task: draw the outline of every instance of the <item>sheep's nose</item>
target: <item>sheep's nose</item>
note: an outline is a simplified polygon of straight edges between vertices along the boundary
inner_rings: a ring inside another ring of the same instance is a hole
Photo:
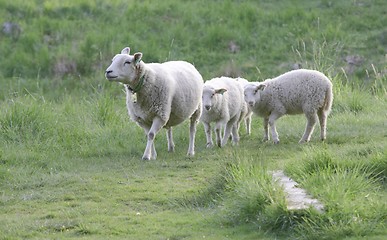
[[[253,101],[249,101],[248,103],[251,107],[252,105],[253,107],[254,103]]]
[[[106,70],[105,73],[107,75],[113,72],[112,70]]]
[[[211,108],[211,106],[209,105],[205,105],[205,108],[208,112]]]

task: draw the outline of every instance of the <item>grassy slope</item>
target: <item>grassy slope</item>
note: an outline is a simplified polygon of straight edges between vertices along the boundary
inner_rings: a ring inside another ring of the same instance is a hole
[[[383,229],[385,222],[386,178],[373,182],[374,176],[357,174],[358,164],[366,163],[367,170],[377,164],[376,173],[386,165],[386,113],[385,77],[375,78],[371,69],[371,62],[381,71],[385,66],[385,1],[348,2],[302,1],[269,3],[254,1],[179,1],[132,1],[128,4],[121,1],[16,1],[0,1],[0,20],[18,22],[24,30],[17,40],[1,35],[0,50],[5,57],[0,59],[1,106],[0,125],[0,238],[88,238],[179,239],[269,239],[292,235],[296,237],[338,239],[346,236],[359,237],[364,235],[377,238],[387,234]],[[360,54],[365,60],[354,74],[335,78],[335,100],[333,112],[328,122],[328,143],[317,143],[318,128],[311,144],[301,145],[296,144],[304,128],[304,118],[300,116],[285,117],[278,122],[281,146],[258,142],[262,135],[261,120],[254,119],[253,136],[243,137],[241,146],[206,150],[203,129],[199,126],[196,158],[184,158],[188,143],[186,124],[175,129],[176,154],[167,154],[164,132],[157,138],[158,161],[140,162],[144,144],[142,132],[134,123],[128,123],[121,86],[106,84],[102,74],[112,55],[128,44],[136,51],[142,51],[148,62],[172,59],[185,59],[194,63],[206,79],[226,72],[239,73],[251,80],[263,79],[286,71],[294,61],[335,75],[344,64],[343,57]],[[325,217],[307,213],[299,225],[297,218],[282,209],[282,193],[265,191],[273,185],[264,178],[266,170],[283,168],[330,207]],[[59,63],[77,66],[63,77],[55,68]],[[227,47],[232,40],[241,47],[237,54],[229,53]],[[316,178],[310,166],[315,160],[324,177]],[[276,200],[270,204],[258,200],[268,195]],[[366,201],[353,192],[368,196]],[[367,79],[365,68],[371,73]],[[360,179],[360,184],[350,184]],[[355,175],[346,175],[347,170]]]

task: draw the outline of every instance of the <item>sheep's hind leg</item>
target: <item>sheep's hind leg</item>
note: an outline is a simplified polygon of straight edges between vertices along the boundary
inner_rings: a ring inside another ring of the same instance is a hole
[[[249,115],[245,118],[245,126],[247,135],[251,135],[251,122],[252,118],[251,114]]]
[[[168,152],[174,152],[175,146],[173,139],[172,127],[169,127],[167,130],[167,134],[168,148]]]
[[[152,125],[147,135],[147,143],[146,148],[143,155],[142,159],[145,160],[150,160],[151,158],[155,160],[156,156],[152,156],[152,153],[154,149],[154,141],[155,137],[162,127],[164,126],[165,122],[161,118],[157,117],[153,119],[153,121]]]
[[[221,122],[217,122],[215,126],[216,142],[218,147],[222,147],[222,138],[221,134],[222,126],[223,124]]]
[[[232,141],[234,145],[237,145],[240,139],[237,125],[235,123],[232,127]]]
[[[321,109],[320,109],[317,114],[318,114],[320,126],[320,138],[323,142],[326,138],[326,132],[327,118],[328,112]]]
[[[190,133],[189,146],[187,154],[189,156],[194,156],[195,152],[195,141],[196,129],[201,113],[201,106],[198,107],[198,108],[191,117],[190,120]]]
[[[239,134],[236,133],[238,132],[233,130],[234,127],[237,128],[237,117],[233,117],[235,118],[229,119],[231,120],[227,122],[225,127],[224,134],[223,138],[221,142],[221,147],[224,147],[227,143],[230,136],[232,129],[234,134],[235,131],[235,136],[234,135],[232,136],[233,142],[238,141],[239,141]]]
[[[312,134],[313,133],[315,124],[317,120],[317,113],[315,112],[311,113],[305,113],[307,120],[307,122],[304,134],[303,135],[303,136],[299,142],[300,143],[302,143],[309,142]]]
[[[264,137],[262,141],[265,142],[267,142],[269,139],[269,117],[264,117],[263,122],[264,133]]]

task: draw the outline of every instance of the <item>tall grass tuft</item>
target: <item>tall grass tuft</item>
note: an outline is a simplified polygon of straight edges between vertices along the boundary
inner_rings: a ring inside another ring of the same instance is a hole
[[[231,163],[227,166],[225,175],[226,185],[226,190],[224,208],[229,223],[238,224],[249,222],[257,223],[264,219],[263,214],[266,208],[269,206],[276,208],[282,208],[285,206],[284,199],[284,194],[281,188],[275,184],[270,173],[268,173],[267,169],[254,163],[252,159],[238,159],[236,163]]]
[[[369,234],[376,233],[382,230],[386,224],[385,220],[387,216],[386,205],[381,199],[383,195],[381,181],[382,174],[380,171],[379,166],[383,164],[383,160],[378,159],[377,162],[369,163],[355,162],[350,159],[340,159],[336,158],[327,150],[317,150],[311,147],[306,153],[304,158],[296,163],[286,165],[286,172],[311,193],[322,201],[325,206],[325,213],[321,215],[314,215],[310,218],[307,218],[295,228],[295,232],[308,239],[312,237],[326,239],[334,239],[339,237],[354,236],[363,236]]]

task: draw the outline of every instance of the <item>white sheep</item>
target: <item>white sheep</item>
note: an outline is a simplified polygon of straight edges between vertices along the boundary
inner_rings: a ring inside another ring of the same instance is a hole
[[[243,87],[234,79],[226,77],[222,77],[209,80],[204,83],[203,89],[202,102],[203,106],[202,115],[200,119],[203,124],[205,130],[207,141],[207,148],[212,147],[213,143],[211,133],[211,122],[215,122],[216,143],[219,147],[223,147],[227,142],[232,131],[232,140],[235,145],[239,141],[238,126],[241,120],[241,111],[242,111],[244,102],[243,97]],[[221,131],[224,127],[223,139]]]
[[[333,100],[332,85],[331,81],[322,73],[314,70],[299,69],[291,71],[272,79],[269,79],[261,83],[255,83],[246,85],[244,89],[245,100],[252,109],[254,113],[264,118],[264,131],[265,129],[264,141],[269,140],[268,131],[268,123],[270,126],[274,143],[279,143],[279,138],[276,130],[275,121],[282,116],[286,114],[300,114],[304,113],[307,119],[307,124],[303,136],[299,142],[301,143],[309,141],[318,117],[320,124],[320,136],[321,140],[326,140],[326,128],[327,118],[330,112]]]
[[[251,134],[251,128],[252,114],[253,114],[252,110],[244,100],[243,108],[241,114],[241,120],[244,120],[247,136]],[[249,81],[243,78],[239,77],[235,79],[237,80],[236,81],[240,83],[243,89],[244,89],[245,86],[250,83]],[[239,130],[239,125],[238,128]]]
[[[142,60],[142,53],[136,53],[130,56],[130,48],[126,47],[118,54],[113,59],[111,64],[107,69],[105,75],[109,81],[115,81],[123,83],[126,87],[128,113],[133,121],[143,128],[147,137],[147,144],[142,159],[147,160],[156,159],[157,154],[154,145],[154,140],[156,135],[163,127],[167,129],[168,151],[174,151],[174,145],[172,134],[172,127],[178,125],[190,117],[190,133],[189,146],[187,155],[194,156],[196,126],[201,114],[201,96],[203,84],[203,79],[201,75],[192,64],[182,61],[173,61],[162,63],[144,63]]]

